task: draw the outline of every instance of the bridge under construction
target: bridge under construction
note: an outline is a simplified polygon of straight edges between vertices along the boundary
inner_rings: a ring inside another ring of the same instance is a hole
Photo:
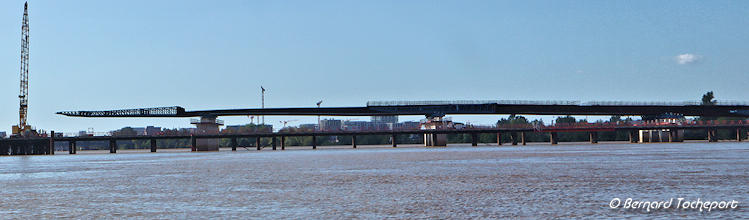
[[[367,116],[390,115],[423,115],[429,117],[441,117],[449,114],[488,115],[512,114],[521,115],[608,115],[631,116],[656,116],[666,114],[689,116],[718,117],[749,117],[749,103],[730,102],[704,105],[698,102],[608,102],[546,101],[525,101],[500,100],[496,101],[377,101],[369,102],[363,107],[331,107],[267,108],[227,109],[188,111],[179,106],[167,107],[114,110],[82,111],[63,111],[56,114],[74,117],[206,117],[229,116],[262,115],[309,116],[323,115],[330,116]]]
[[[370,116],[393,115],[424,115],[430,120],[422,126],[428,129],[438,129],[443,126],[441,118],[447,115],[499,115],[503,114],[524,115],[602,115],[641,116],[645,118],[657,118],[665,115],[674,116],[733,117],[749,117],[749,106],[745,103],[713,103],[706,105],[696,102],[593,102],[561,101],[516,101],[498,100],[496,101],[373,101],[362,107],[290,108],[261,108],[188,111],[180,106],[170,107],[94,111],[64,111],[57,114],[74,117],[200,117],[200,120],[192,120],[197,128],[197,135],[218,135],[223,122],[216,117],[223,116],[269,115],[304,116]],[[442,146],[446,144],[445,134],[434,134],[424,132],[425,145],[432,146]],[[200,139],[196,144],[198,150],[218,150],[218,139]]]

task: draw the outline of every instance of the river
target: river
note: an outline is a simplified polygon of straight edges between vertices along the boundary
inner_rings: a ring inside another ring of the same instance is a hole
[[[445,148],[429,148],[403,145],[396,148],[373,146],[355,149],[321,147],[317,150],[295,148],[284,151],[246,150],[197,153],[164,150],[156,153],[120,151],[116,154],[93,152],[70,155],[64,152],[49,156],[0,156],[0,217],[5,218],[31,219],[46,218],[161,218],[175,219],[198,218],[261,218],[266,219],[309,218],[313,219],[346,218],[380,219],[385,218],[525,218],[638,217],[671,219],[677,217],[749,218],[749,186],[749,143],[724,142],[704,143],[624,144],[620,143],[505,146],[484,145],[477,147],[455,144]],[[690,199],[740,201],[738,209],[705,211],[672,209],[652,211],[608,208],[612,198],[650,200],[662,200],[679,197]]]

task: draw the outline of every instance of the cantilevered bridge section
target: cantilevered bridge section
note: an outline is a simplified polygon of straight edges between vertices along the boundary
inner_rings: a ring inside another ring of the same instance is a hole
[[[324,115],[329,116],[368,116],[391,115],[423,115],[430,119],[430,127],[438,128],[441,122],[440,118],[446,115],[466,114],[471,115],[513,114],[530,115],[610,115],[656,117],[660,115],[702,116],[715,117],[749,117],[749,104],[743,103],[721,103],[710,105],[702,105],[697,102],[670,103],[662,102],[649,103],[641,102],[588,102],[584,103],[573,101],[525,101],[490,100],[486,101],[377,101],[369,102],[363,107],[292,108],[266,108],[234,109],[187,111],[180,106],[168,107],[100,111],[75,111],[57,112],[63,115],[77,117],[200,117],[199,121],[195,120],[198,135],[217,135],[222,122],[216,118],[222,116],[267,115],[306,116]],[[218,150],[218,139],[204,139],[197,142],[195,148],[199,151],[211,151]],[[446,140],[445,134],[425,134],[425,139]]]
[[[318,115],[335,116],[367,116],[390,115],[424,115],[428,117],[440,117],[446,115],[465,114],[474,115],[485,114],[552,115],[609,115],[632,116],[652,116],[666,114],[689,116],[724,117],[749,117],[749,103],[737,102],[720,102],[714,105],[702,105],[698,102],[608,102],[546,101],[518,101],[510,100],[490,101],[378,101],[368,102],[365,107],[281,108],[254,108],[187,111],[180,106],[168,107],[97,111],[66,111],[56,113],[63,115],[75,117],[203,117],[261,115],[314,116]]]

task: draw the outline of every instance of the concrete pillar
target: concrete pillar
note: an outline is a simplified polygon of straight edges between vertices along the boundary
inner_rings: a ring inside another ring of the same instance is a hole
[[[356,135],[352,135],[352,146],[353,148],[357,148],[356,141]]]
[[[707,136],[708,142],[716,142],[718,141],[716,135],[716,129],[714,128],[708,128],[707,131]]]
[[[502,145],[501,134],[502,133],[498,132],[496,133],[497,141],[497,145],[500,146]]]
[[[432,133],[425,133],[423,134],[424,138],[424,146],[447,146],[447,135],[434,132],[430,132]]]
[[[313,149],[317,149],[317,139],[315,135],[313,135],[312,138],[312,147]]]
[[[281,146],[281,150],[285,150],[285,144],[286,146],[285,141],[286,137],[285,136],[281,136],[280,144]]]
[[[471,145],[475,147],[476,145],[477,147],[478,139],[478,134],[476,133],[471,133]]]
[[[712,131],[712,135],[714,139],[714,142],[718,142],[719,140],[718,136],[717,135],[717,128],[714,128]]]
[[[674,129],[674,142],[682,142],[684,141],[683,134],[684,130],[676,129]]]
[[[109,142],[110,149],[110,153],[116,153],[117,149],[117,144],[116,139],[110,139]]]
[[[558,136],[557,132],[550,132],[550,142],[553,146],[554,145],[558,144]]]
[[[197,138],[193,135],[190,136],[191,147],[191,151],[197,151],[197,140],[196,140]]]
[[[257,136],[255,140],[256,149],[259,150],[261,150],[261,137],[259,136]]]
[[[395,147],[393,148],[397,147],[396,135],[394,132],[391,137],[392,147]]]
[[[270,137],[272,138],[271,142],[272,146],[272,150],[277,150],[276,145],[276,137],[274,136]]]
[[[648,134],[648,143],[652,143],[654,140],[654,134],[653,130],[647,130]]]
[[[70,142],[69,140],[69,154],[76,154],[76,142],[75,140],[71,140]]]
[[[55,139],[54,141],[55,136],[55,132],[53,131],[51,131],[51,135],[49,141],[49,147],[48,154],[53,155],[54,155],[55,147]]]
[[[671,129],[669,129],[668,134],[668,141],[669,143],[673,143],[675,138],[674,135],[674,131]]]
[[[439,139],[438,134],[434,133],[432,133],[430,137],[432,142],[432,145],[430,146],[439,146]]]
[[[236,151],[237,150],[237,146],[238,144],[237,139],[236,137],[232,137],[230,141],[230,143],[232,151]]]
[[[518,140],[517,136],[517,132],[511,132],[510,134],[511,144],[513,145],[517,145],[518,141],[517,138]]]
[[[631,143],[635,143],[635,134],[634,132],[636,131],[632,130],[630,130],[628,131],[629,141]]]
[[[589,133],[590,137],[590,143],[593,144],[594,144],[598,143],[597,134],[597,132],[591,132]]]
[[[156,139],[150,139],[150,142],[151,152],[157,152],[157,146]]]
[[[522,145],[526,145],[526,140],[525,135],[526,137],[525,132],[521,132],[521,143]]]
[[[736,131],[736,138],[737,142],[741,142],[742,141],[741,136],[741,128],[737,128]]]
[[[195,124],[197,129],[195,134],[202,135],[219,135],[219,127],[223,125],[223,121],[217,120],[217,116],[201,116],[200,120],[191,120],[191,124]],[[196,151],[218,151],[220,139],[216,138],[202,138],[197,140],[196,147]]]

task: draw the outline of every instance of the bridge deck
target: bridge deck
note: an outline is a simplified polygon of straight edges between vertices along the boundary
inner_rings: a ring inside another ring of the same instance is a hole
[[[390,103],[386,102],[370,104],[364,107],[335,107],[313,108],[258,108],[188,111],[179,106],[169,107],[97,111],[66,111],[56,113],[63,115],[77,117],[185,117],[218,116],[269,115],[285,115],[308,116],[322,115],[333,116],[365,116],[388,115],[414,115],[443,116],[449,114],[511,114],[534,115],[593,115],[652,116],[666,114],[672,114],[688,116],[727,117],[749,117],[749,105],[741,103],[733,103],[722,105],[701,105],[689,102],[680,104],[666,103],[636,103],[598,102],[578,104],[573,102],[465,102],[398,102]]]

